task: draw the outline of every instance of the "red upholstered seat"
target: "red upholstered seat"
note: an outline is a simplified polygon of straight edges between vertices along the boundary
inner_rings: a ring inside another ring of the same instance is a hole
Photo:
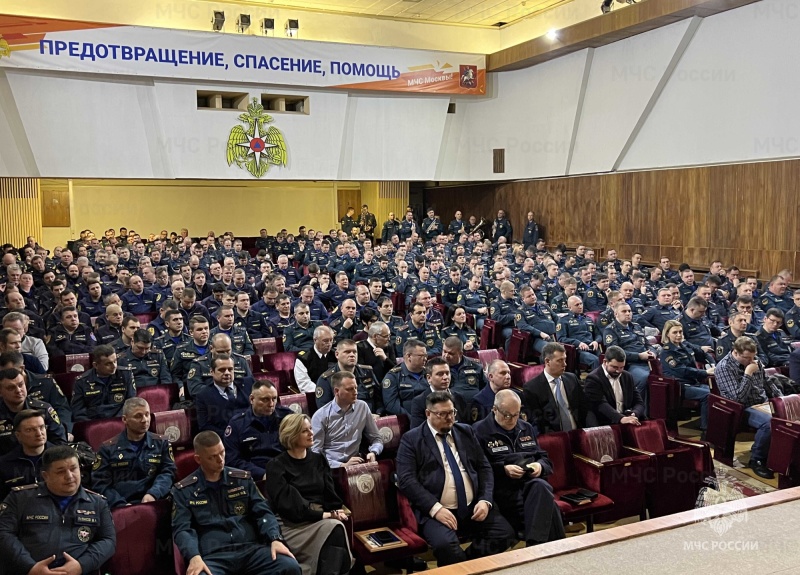
[[[771,422],[771,430],[772,434],[767,464],[774,471],[779,474],[779,488],[786,488],[800,485],[800,395],[790,395],[771,399],[773,414]]]
[[[503,349],[494,348],[492,349],[484,349],[482,346],[477,352],[477,357],[485,369],[488,368],[489,364],[493,361],[500,359],[501,360],[505,360],[505,353]]]
[[[721,397],[713,391],[708,397],[708,425],[705,439],[714,447],[714,459],[729,465],[733,464],[735,441],[737,433],[742,430],[747,430],[746,420],[743,416],[744,406],[738,402]]]
[[[480,335],[480,344],[479,346],[481,350],[495,349],[502,347],[499,342],[500,334],[500,330],[497,325],[496,321],[487,318],[484,322]]]
[[[102,444],[102,443],[120,434],[124,429],[124,424],[120,418],[111,418],[86,421],[79,421],[74,423],[73,432],[76,441],[84,441],[90,445],[96,453]]]
[[[508,347],[508,361],[522,364],[526,364],[528,360],[531,334],[521,330],[513,329],[512,332]]]
[[[141,387],[137,388],[137,396],[147,401],[149,405],[151,413],[168,411],[178,400],[179,393],[177,384],[163,384],[153,386]]]
[[[405,299],[403,293],[399,292],[393,292],[390,297],[393,305],[393,309],[394,315],[401,317],[405,317]]]
[[[153,502],[117,508],[111,511],[117,536],[115,552],[111,559],[103,566],[101,573],[112,575],[168,575],[173,573],[172,539],[170,514],[171,504],[166,499]]]
[[[296,384],[294,377],[294,367],[297,356],[296,352],[279,352],[261,357],[260,361],[260,365],[263,372],[279,374],[280,378],[279,394],[297,393]]]
[[[365,564],[373,564],[379,562],[404,558],[427,550],[427,543],[417,534],[416,521],[411,525],[402,522],[408,520],[409,510],[404,511],[402,519],[398,512],[397,490],[393,482],[394,464],[392,460],[383,459],[377,462],[336,469],[334,477],[345,504],[352,512],[349,523],[354,532],[381,527],[390,527],[408,546],[371,552],[357,537],[353,537],[352,546],[354,555]]]
[[[137,314],[135,316],[139,322],[141,327],[144,328],[151,322],[154,320],[157,315],[154,311],[153,313]]]
[[[652,468],[652,464],[649,456],[639,454],[623,446],[620,426],[603,426],[594,428],[580,429],[570,432],[573,448],[576,453],[575,462],[580,480],[592,490],[606,495],[615,502],[613,510],[603,513],[597,517],[598,521],[612,521],[625,517],[637,515],[643,520],[645,516],[646,479]]]
[[[55,381],[67,399],[71,401],[72,396],[75,383],[78,378],[84,374],[81,372],[68,372],[66,373],[56,373],[53,377]]]
[[[295,413],[301,413],[309,415],[308,406],[308,399],[306,393],[300,393],[298,394],[294,394],[279,396],[279,404],[290,409]]]
[[[55,374],[63,373],[76,372],[81,373],[91,368],[91,359],[88,353],[81,354],[70,354],[62,356],[57,356],[50,359],[50,371]]]
[[[259,338],[252,341],[254,347],[255,355],[262,357],[269,354],[273,354],[278,352],[278,343],[276,338]]]
[[[173,410],[153,414],[151,422],[151,431],[168,438],[172,446],[177,469],[176,480],[177,482],[196,470],[198,465],[194,458],[194,452],[192,442],[192,429],[190,417],[185,410]]]
[[[570,493],[575,493],[577,489],[588,487],[580,482],[575,466],[569,435],[563,431],[538,436],[539,445],[547,452],[552,465],[553,472],[547,479],[553,489],[557,505],[565,521],[587,521],[587,532],[593,531],[594,517],[598,513],[610,510],[615,503],[608,497],[600,493],[590,504],[577,506],[561,499],[561,496]]]
[[[375,421],[382,439],[383,447],[382,458],[386,458],[393,459],[399,447],[402,435],[409,429],[410,425],[408,417],[403,414],[399,415],[395,415],[379,417]]]
[[[544,371],[544,365],[526,365],[510,364],[512,382],[512,386],[519,389],[523,388],[524,384],[539,375]]]
[[[706,483],[706,479],[714,475],[713,464],[708,446],[704,444],[678,440],[669,437],[663,420],[644,421],[641,426],[626,425],[622,426],[626,445],[649,454],[653,461],[656,473],[648,479],[647,504],[650,518],[693,509],[700,490]]]
[[[769,399],[773,410],[773,416],[782,419],[792,422],[800,421],[800,395],[793,394],[781,397]]]

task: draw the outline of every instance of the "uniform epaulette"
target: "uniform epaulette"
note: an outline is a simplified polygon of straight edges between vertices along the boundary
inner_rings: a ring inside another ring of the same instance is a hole
[[[116,445],[118,442],[119,436],[115,436],[105,441],[100,445],[103,446],[109,446]]]
[[[198,480],[198,476],[193,474],[185,478],[179,482],[175,484],[175,487],[179,489],[183,489],[197,482]]]
[[[228,476],[240,479],[250,479],[252,474],[248,471],[236,469],[232,469],[228,471]]]
[[[359,364],[357,364],[357,367],[361,368],[366,370],[373,371],[373,367],[369,365]]]
[[[402,367],[402,365],[398,365],[390,369],[388,373],[398,373],[401,371]]]
[[[329,378],[330,377],[335,373],[336,369],[337,368],[330,368],[330,369],[324,372],[321,377]]]
[[[482,363],[477,359],[464,356],[465,363],[471,364],[475,366],[480,365],[482,368]]]
[[[106,499],[106,497],[102,494],[91,490],[86,488],[83,490],[90,494],[94,495],[103,499]]]
[[[13,486],[12,491],[18,492],[20,491],[29,490],[37,487],[37,483],[35,483],[27,485],[14,487]]]
[[[301,350],[297,352],[297,354],[299,357],[303,357],[307,352],[305,350]]]
[[[169,437],[167,435],[152,433],[152,436],[155,438],[162,440],[169,441]]]
[[[234,420],[241,419],[248,415],[248,411],[242,411],[244,412],[237,413],[232,416],[231,421]]]
[[[408,328],[409,327],[407,323],[405,323],[402,325],[397,327],[396,330],[397,331],[406,331]]]

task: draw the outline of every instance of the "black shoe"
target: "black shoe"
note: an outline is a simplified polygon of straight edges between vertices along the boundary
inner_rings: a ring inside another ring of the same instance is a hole
[[[386,561],[384,564],[388,567],[395,569],[404,569],[409,573],[424,571],[429,567],[425,561],[418,557],[410,557],[401,559]]]
[[[765,479],[774,479],[774,473],[766,466],[765,462],[759,460],[751,459],[749,463],[749,467],[753,470],[756,475]]]

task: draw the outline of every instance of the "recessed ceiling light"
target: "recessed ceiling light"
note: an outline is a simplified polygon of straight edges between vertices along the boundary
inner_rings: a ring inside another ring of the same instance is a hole
[[[550,29],[546,34],[546,36],[550,41],[554,41],[558,39],[558,30],[554,29]]]

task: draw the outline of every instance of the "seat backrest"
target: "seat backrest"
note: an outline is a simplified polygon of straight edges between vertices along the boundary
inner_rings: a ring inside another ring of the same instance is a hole
[[[496,321],[487,318],[484,322],[480,335],[480,350],[487,350],[495,348],[497,326]]]
[[[387,457],[393,457],[399,447],[401,437],[409,428],[409,419],[405,414],[386,416],[377,418],[375,422],[381,437],[383,445],[383,455]]]
[[[267,372],[274,371],[293,371],[296,362],[297,354],[296,352],[279,352],[264,356],[261,359],[262,369]]]
[[[546,478],[554,490],[568,489],[576,485],[576,481],[573,460],[573,458],[569,435],[565,432],[555,432],[538,436],[537,439],[541,448],[545,450],[552,465],[552,474]]]
[[[147,401],[149,405],[151,413],[168,411],[178,400],[178,388],[177,384],[162,384],[160,385],[141,387],[137,388],[137,396]]]
[[[277,342],[276,338],[259,338],[252,341],[254,348],[255,354],[262,357],[266,355],[271,354],[277,353]]]
[[[512,386],[522,390],[525,383],[541,374],[544,370],[544,365],[525,365],[518,367],[512,364],[511,368]]]
[[[667,430],[663,419],[643,421],[640,426],[629,425],[625,425],[624,429],[626,440],[626,444],[636,448],[655,453],[664,453],[667,449]]]
[[[66,373],[56,373],[53,377],[66,398],[71,401],[73,395],[73,391],[76,380],[84,374],[78,372],[70,372]]]
[[[620,452],[620,441],[615,429],[610,426],[595,427],[577,430],[576,434],[580,453],[598,462],[604,463],[618,459]]]
[[[789,395],[770,399],[773,409],[774,417],[791,421],[800,421],[800,395],[792,394],[794,395]]]
[[[74,372],[81,373],[91,368],[91,359],[87,352],[82,354],[69,354],[62,356],[52,357],[50,364],[50,371],[56,374]]]
[[[152,321],[154,320],[157,314],[153,313],[147,313],[143,314],[136,314],[135,316],[140,323],[140,327],[144,328]]]
[[[394,464],[390,459],[381,461],[350,466],[345,468],[340,468],[339,481],[345,505],[353,512],[351,518],[354,531],[359,530],[386,523],[389,518],[389,511],[387,507],[387,495],[389,479],[394,470]]]
[[[76,441],[84,441],[90,445],[96,453],[102,444],[102,443],[120,434],[125,428],[124,424],[120,418],[111,418],[109,419],[103,419],[75,422],[73,428],[73,434]]]
[[[515,329],[512,333],[508,347],[508,362],[525,363],[527,347],[524,335],[526,333]]]
[[[173,566],[170,512],[170,503],[166,500],[160,500],[149,503],[118,507],[111,511],[117,538],[114,554],[100,572],[112,575],[167,575],[174,573]]]
[[[166,436],[174,448],[186,448],[192,446],[191,420],[185,410],[171,410],[152,414],[151,431],[160,435]]]
[[[599,317],[601,312],[599,311],[586,311],[588,312],[584,312],[587,317],[590,318],[593,323],[596,323]]]
[[[493,361],[499,359],[505,359],[505,353],[503,349],[484,349],[482,347],[477,351],[478,357],[485,370],[489,365]]]
[[[298,394],[294,394],[279,396],[279,404],[290,409],[295,413],[301,413],[309,415],[308,406],[308,399],[306,393],[300,393]]]

